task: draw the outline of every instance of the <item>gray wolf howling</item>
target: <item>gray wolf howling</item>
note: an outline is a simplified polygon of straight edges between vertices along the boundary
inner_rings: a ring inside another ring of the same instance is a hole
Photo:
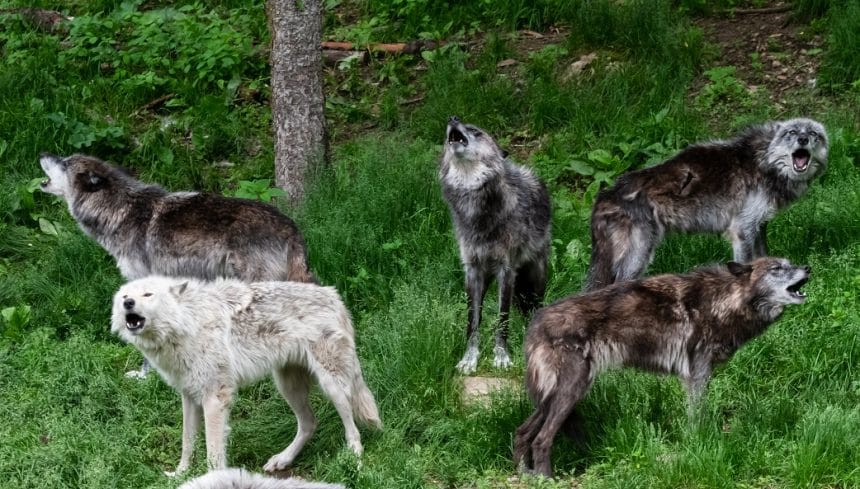
[[[271,372],[278,389],[296,415],[298,427],[295,439],[284,451],[271,457],[264,467],[268,471],[280,470],[291,464],[316,428],[316,420],[307,401],[311,382],[314,378],[323,392],[333,403],[344,424],[348,446],[359,456],[363,449],[354,418],[378,428],[382,426],[374,398],[364,382],[355,347],[353,326],[348,312],[334,288],[295,282],[263,282],[247,283],[232,279],[220,279],[210,282],[160,276],[150,276],[124,284],[114,296],[111,330],[122,339],[138,348],[157,370],[164,380],[182,395],[183,428],[181,457],[175,473],[183,473],[189,466],[202,413],[204,419],[207,457],[209,469],[226,469],[225,434],[232,397],[240,386],[254,382]]]
[[[585,290],[594,290],[614,282],[641,277],[665,233],[671,231],[723,233],[732,244],[734,261],[742,263],[767,255],[766,226],[775,214],[804,194],[813,179],[824,172],[827,164],[828,142],[824,126],[813,120],[800,118],[783,121],[773,121],[748,128],[732,139],[691,145],[661,165],[628,173],[619,177],[615,185],[598,193],[591,217],[592,252]]]
[[[545,290],[551,227],[550,198],[543,183],[527,169],[511,162],[493,138],[480,128],[463,123],[455,116],[448,121],[446,142],[440,164],[439,175],[443,196],[450,208],[461,259],[465,272],[465,286],[468,298],[467,350],[456,367],[465,374],[475,372],[479,356],[479,330],[485,293],[493,278],[497,279],[499,291],[499,319],[494,348],[494,368],[505,368],[511,365],[507,344],[509,311],[512,298],[516,300],[518,306],[526,315],[541,304]]]
[[[524,343],[527,360],[526,385],[536,409],[515,432],[513,462],[524,469],[551,476],[550,454],[554,436],[567,420],[576,421],[574,407],[586,394],[599,372],[612,367],[626,366],[679,376],[687,392],[689,414],[692,418],[715,365],[726,361],[744,344],[760,334],[781,315],[785,305],[804,303],[806,296],[799,290],[809,278],[809,267],[792,265],[786,259],[766,257],[744,264],[731,262],[727,265],[701,268],[685,275],[662,275],[634,281],[620,282],[598,290],[565,298],[538,311],[531,323]]]
[[[308,266],[305,242],[295,223],[272,206],[261,202],[196,192],[169,192],[158,185],[143,183],[122,170],[91,156],[75,155],[64,157],[43,153],[40,158],[40,165],[48,178],[40,184],[43,191],[59,196],[67,203],[70,213],[84,232],[96,241],[116,259],[119,270],[128,281],[152,274],[191,277],[210,280],[219,277],[232,277],[247,281],[283,280],[305,282],[315,281]],[[139,372],[129,372],[135,377],[146,373],[146,364]]]

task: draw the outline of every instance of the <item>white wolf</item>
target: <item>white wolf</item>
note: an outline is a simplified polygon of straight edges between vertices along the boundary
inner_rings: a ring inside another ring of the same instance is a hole
[[[297,416],[298,430],[293,442],[282,452],[271,457],[264,467],[269,472],[289,466],[317,427],[308,399],[311,377],[315,378],[324,394],[332,401],[343,422],[349,447],[359,456],[363,449],[353,416],[370,425],[382,428],[374,398],[364,382],[355,348],[354,333],[349,313],[334,288],[299,282],[262,282],[246,283],[232,279],[203,282],[191,279],[150,276],[124,284],[114,296],[111,330],[141,351],[168,384],[182,394],[183,428],[181,457],[175,473],[181,473],[189,467],[202,412],[204,418],[208,466],[212,470],[226,468],[225,433],[231,400],[237,387],[257,381],[271,371],[278,389]]]
[[[305,481],[295,478],[277,479],[248,472],[241,469],[232,468],[221,470],[213,471],[185,483],[178,489],[345,489],[344,485]]]

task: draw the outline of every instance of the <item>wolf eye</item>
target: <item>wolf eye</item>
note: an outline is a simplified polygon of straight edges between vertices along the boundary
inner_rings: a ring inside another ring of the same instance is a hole
[[[479,130],[473,129],[469,131],[475,136],[480,136],[481,134],[481,132]]]
[[[789,135],[793,136],[797,135],[797,131],[795,130],[790,130],[789,133]]]
[[[811,137],[817,138],[818,137],[818,133],[814,131],[809,131],[808,134]]]
[[[143,294],[143,297],[149,297],[153,295],[151,292],[147,292]]]

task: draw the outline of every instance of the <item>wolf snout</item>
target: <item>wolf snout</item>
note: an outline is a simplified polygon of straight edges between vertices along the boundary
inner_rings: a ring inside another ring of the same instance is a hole
[[[134,308],[135,304],[135,300],[131,298],[125,298],[123,302],[123,307],[127,310],[131,310]]]
[[[809,138],[806,136],[802,136],[798,138],[798,144],[802,146],[804,146],[808,145],[809,141]]]
[[[455,125],[460,123],[461,122],[458,116],[450,116],[448,120],[448,123],[452,125]]]

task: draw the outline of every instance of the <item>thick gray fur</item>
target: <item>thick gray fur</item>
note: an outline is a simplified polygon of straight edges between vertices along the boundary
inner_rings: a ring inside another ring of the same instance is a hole
[[[232,277],[247,281],[284,280],[306,282],[315,282],[308,266],[305,242],[294,222],[270,205],[261,202],[196,192],[169,192],[157,185],[141,182],[123,170],[91,156],[75,155],[63,157],[42,153],[39,163],[48,178],[40,185],[43,191],[59,196],[67,203],[70,213],[85,233],[95,240],[115,258],[121,273],[128,281],[154,274],[212,279],[219,277]],[[147,369],[145,362],[141,370],[129,372],[129,376],[144,376]]]
[[[568,433],[580,433],[574,409],[586,394],[601,371],[615,367],[632,367],[679,376],[687,393],[689,416],[693,419],[715,365],[726,361],[747,342],[760,334],[781,315],[786,305],[803,303],[807,297],[799,290],[808,281],[809,267],[792,265],[786,259],[765,257],[746,264],[730,263],[726,266],[704,267],[682,275],[663,275],[616,283],[598,290],[568,297],[538,311],[530,325],[524,342],[526,357],[526,386],[536,409],[515,432],[513,462],[525,470],[551,476],[551,452],[554,436],[564,425]]]
[[[346,489],[344,485],[319,482],[313,482],[291,477],[283,479],[264,476],[236,468],[230,468],[213,471],[182,484],[178,489]]]
[[[156,369],[164,380],[181,394],[183,410],[182,454],[175,474],[188,470],[202,414],[205,424],[207,461],[210,469],[227,468],[226,447],[227,420],[233,396],[238,389],[271,374],[279,391],[296,415],[298,427],[294,440],[286,449],[270,458],[264,467],[268,471],[278,471],[291,464],[316,429],[316,421],[307,397],[314,379],[335,407],[343,422],[348,445],[357,456],[364,450],[354,419],[381,429],[381,422],[374,398],[364,381],[355,346],[353,327],[349,313],[334,288],[299,282],[243,282],[233,279],[220,279],[210,282],[153,275],[124,284],[114,296],[111,330],[125,341],[137,347]]]
[[[546,284],[551,227],[550,200],[545,186],[531,171],[508,160],[505,153],[491,136],[478,127],[461,123],[457,117],[451,117],[448,124],[446,142],[440,164],[439,175],[443,196],[449,206],[465,275],[465,285],[468,298],[467,349],[457,368],[465,374],[475,372],[479,356],[479,331],[483,299],[492,279],[496,278],[499,288],[499,318],[494,347],[494,368],[505,368],[511,365],[507,343],[509,310],[513,298],[524,314],[529,314],[542,302]]]
[[[694,144],[660,165],[628,173],[619,177],[615,185],[600,192],[596,200],[591,218],[592,254],[585,290],[593,290],[619,281],[638,278],[644,273],[653,256],[656,247],[668,231],[722,233],[732,244],[734,262],[745,263],[768,254],[766,224],[782,209],[806,193],[811,181],[827,169],[828,142],[824,126],[814,120],[801,118],[782,121],[773,121],[747,128],[733,139]]]

